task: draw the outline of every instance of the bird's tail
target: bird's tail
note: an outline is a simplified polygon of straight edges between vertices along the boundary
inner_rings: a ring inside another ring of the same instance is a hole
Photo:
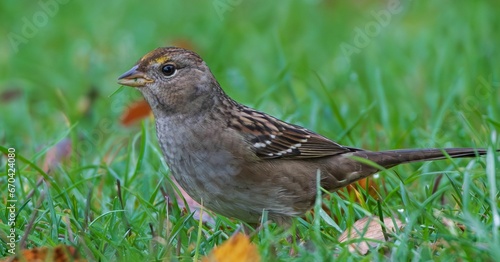
[[[443,149],[409,149],[393,150],[376,152],[360,150],[341,155],[331,162],[330,169],[327,170],[328,175],[323,178],[322,186],[328,190],[333,191],[348,185],[356,181],[369,176],[381,170],[390,168],[400,164],[413,162],[434,160],[445,159],[449,157],[454,158],[461,158],[481,156],[486,154],[487,149],[463,148],[447,148]]]
[[[384,168],[390,168],[400,164],[413,162],[446,159],[448,156],[452,158],[463,158],[480,156],[486,154],[486,149],[464,148],[446,148],[444,149],[407,149],[383,151],[379,152],[361,151],[356,152],[352,155],[359,157],[364,158]]]

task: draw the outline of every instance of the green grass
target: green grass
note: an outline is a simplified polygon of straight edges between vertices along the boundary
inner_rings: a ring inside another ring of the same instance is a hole
[[[492,149],[499,148],[500,112],[500,77],[499,73],[500,19],[497,14],[500,4],[496,1],[405,1],[401,11],[390,16],[390,22],[368,37],[368,45],[346,58],[343,44],[354,45],[357,28],[363,29],[377,21],[372,14],[388,9],[385,2],[359,1],[355,3],[308,1],[235,1],[220,17],[212,4],[231,2],[223,0],[189,3],[181,1],[158,1],[151,3],[125,3],[121,1],[69,1],[58,6],[58,10],[29,37],[23,33],[24,22],[44,10],[37,1],[21,4],[13,0],[0,2],[0,36],[0,91],[19,90],[19,97],[0,100],[0,143],[3,152],[12,146],[16,151],[17,242],[26,234],[26,247],[53,246],[62,243],[75,246],[91,261],[122,261],[191,260],[194,255],[202,256],[227,239],[241,226],[240,222],[216,216],[214,225],[200,224],[189,210],[181,209],[172,194],[175,190],[157,144],[152,118],[131,127],[121,126],[119,119],[125,108],[141,96],[135,89],[123,88],[111,96],[117,89],[116,78],[133,65],[138,58],[153,48],[170,45],[181,39],[188,40],[206,61],[226,92],[238,101],[323,134],[342,144],[374,150],[421,147],[485,147],[491,150],[486,158],[436,161],[431,163],[405,165],[382,173],[376,182],[380,187],[376,199],[361,190],[364,201],[354,204],[343,189],[322,202],[332,214],[297,219],[289,230],[267,224],[251,235],[265,261],[322,261],[336,257],[343,261],[376,261],[380,260],[417,261],[492,261],[500,257],[500,225],[494,222],[500,215],[500,162]],[[341,232],[366,215],[395,217],[405,222],[405,227],[365,255],[350,252],[345,243],[338,243]],[[7,255],[7,159],[2,156],[0,165],[0,257]],[[71,152],[48,172],[43,166],[48,154],[61,141],[71,142]],[[25,37],[27,41],[14,47],[9,40],[10,32]],[[286,238],[291,234],[300,236],[289,243]],[[462,231],[452,224],[462,224]]]

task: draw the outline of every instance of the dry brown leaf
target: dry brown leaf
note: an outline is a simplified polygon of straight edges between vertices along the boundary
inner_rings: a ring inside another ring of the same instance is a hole
[[[207,256],[203,258],[202,262],[232,262],[236,261],[241,262],[257,262],[262,261],[256,247],[250,240],[246,235],[240,233],[231,237],[220,246],[213,249],[211,253]]]
[[[6,90],[5,90],[0,93],[0,101],[4,103],[10,102],[22,96],[23,92],[23,90],[18,88],[14,88]]]
[[[457,236],[461,233],[465,231],[466,229],[465,225],[457,222],[451,219],[446,217],[442,211],[438,209],[434,209],[433,211],[433,215],[438,219],[448,228],[449,232],[455,236]]]
[[[126,109],[123,113],[121,117],[121,121],[122,125],[127,126],[128,126],[151,115],[152,112],[150,107],[148,103],[143,99],[135,102]]]
[[[184,38],[180,38],[174,40],[171,45],[174,46],[184,48],[184,49],[195,50],[194,44],[189,40]]]
[[[374,216],[369,216],[361,219],[355,222],[351,228],[343,232],[339,238],[339,242],[344,242],[348,241],[350,242],[357,239],[361,240],[349,245],[349,250],[352,252],[356,251],[363,255],[367,254],[370,248],[375,246],[381,241],[385,240],[383,229],[384,225],[386,233],[391,233],[396,231],[396,228],[400,228],[404,225],[399,219],[395,218],[385,217],[383,223],[381,223],[379,218]]]
[[[71,152],[72,148],[72,144],[70,139],[67,138],[62,140],[49,150],[46,155],[43,166],[43,170],[48,173],[51,170],[61,163],[61,161],[69,156]]]
[[[83,262],[87,260],[81,258],[81,257],[74,247],[61,245],[54,247],[44,247],[29,249],[22,250],[19,255],[14,256],[0,259],[0,262],[5,262],[9,261],[18,262],[44,262],[46,261],[63,262],[71,261],[76,262]]]

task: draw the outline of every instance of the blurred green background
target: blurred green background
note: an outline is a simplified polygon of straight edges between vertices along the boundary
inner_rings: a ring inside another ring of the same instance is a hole
[[[477,132],[485,128],[482,115],[498,116],[498,108],[487,108],[500,102],[498,73],[500,22],[496,11],[500,5],[497,1],[465,1],[460,4],[450,1],[427,2],[339,1],[283,1],[279,2],[223,0],[205,1],[156,1],[145,3],[114,1],[43,1],[20,3],[14,0],[3,0],[1,20],[0,85],[1,90],[21,90],[20,96],[1,101],[2,142],[20,147],[29,156],[77,123],[76,130],[84,133],[96,128],[102,118],[110,119],[111,130],[124,134],[132,132],[115,125],[128,102],[138,97],[138,92],[127,88],[110,97],[117,88],[116,78],[135,63],[144,54],[156,47],[187,43],[205,59],[225,90],[237,100],[276,115],[312,128],[344,143],[357,146],[379,142],[373,149],[401,146],[441,146],[457,134],[445,132],[450,124],[464,126],[463,132],[477,140]],[[89,95],[97,97],[89,109],[84,106]],[[470,121],[476,130],[470,132],[464,123]],[[354,126],[350,136],[344,138],[345,130]],[[391,14],[391,4],[400,6]],[[465,147],[473,142],[462,140]],[[104,139],[112,132],[104,132]],[[369,130],[379,130],[370,134]]]
[[[161,197],[151,192],[168,171],[160,159],[152,119],[125,127],[120,121],[128,107],[141,98],[139,92],[130,88],[120,88],[115,80],[143,55],[159,46],[182,45],[194,50],[204,58],[225,91],[237,101],[316,131],[342,144],[374,150],[411,147],[499,147],[496,141],[500,127],[500,15],[500,2],[496,0],[470,1],[321,1],[317,0],[283,1],[216,0],[206,1],[103,1],[49,0],[33,1],[1,0],[0,8],[0,145],[15,148],[17,153],[40,167],[47,165],[47,153],[66,137],[73,144],[64,161],[57,160],[53,169],[55,182],[69,191],[52,193],[60,197],[68,193],[84,204],[89,193],[94,201],[90,208],[96,216],[117,208],[115,179],[123,180],[130,203],[124,208],[138,217],[141,196],[154,202]],[[86,242],[96,258],[119,256],[123,250],[107,235],[100,236],[104,244],[93,247],[89,242],[98,241],[100,231],[121,234],[118,222],[100,226]],[[19,198],[23,199],[36,184],[39,173],[24,162],[17,160],[21,176]],[[147,232],[149,219],[157,211],[147,211],[133,226],[144,249],[149,241]],[[55,207],[71,209],[75,233],[84,214],[85,204],[77,208],[56,197]],[[47,240],[42,234],[30,240],[32,245],[55,245],[59,240],[55,232]],[[26,224],[33,206],[28,204],[19,215],[20,224]],[[148,134],[144,160],[140,146],[141,134]],[[45,229],[65,234],[64,224]],[[51,221],[45,212],[38,221]],[[439,167],[449,170],[450,166],[439,163]],[[417,187],[414,192],[428,191]]]

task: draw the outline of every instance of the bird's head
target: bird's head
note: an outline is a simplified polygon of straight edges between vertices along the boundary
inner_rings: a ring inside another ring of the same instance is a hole
[[[215,93],[222,92],[216,80],[203,60],[195,53],[185,49],[174,47],[164,47],[155,49],[144,56],[129,70],[118,78],[118,83],[122,85],[138,88],[144,96],[150,105],[156,117],[167,115],[186,113],[193,111],[203,111],[201,107],[208,107],[213,106]]]

